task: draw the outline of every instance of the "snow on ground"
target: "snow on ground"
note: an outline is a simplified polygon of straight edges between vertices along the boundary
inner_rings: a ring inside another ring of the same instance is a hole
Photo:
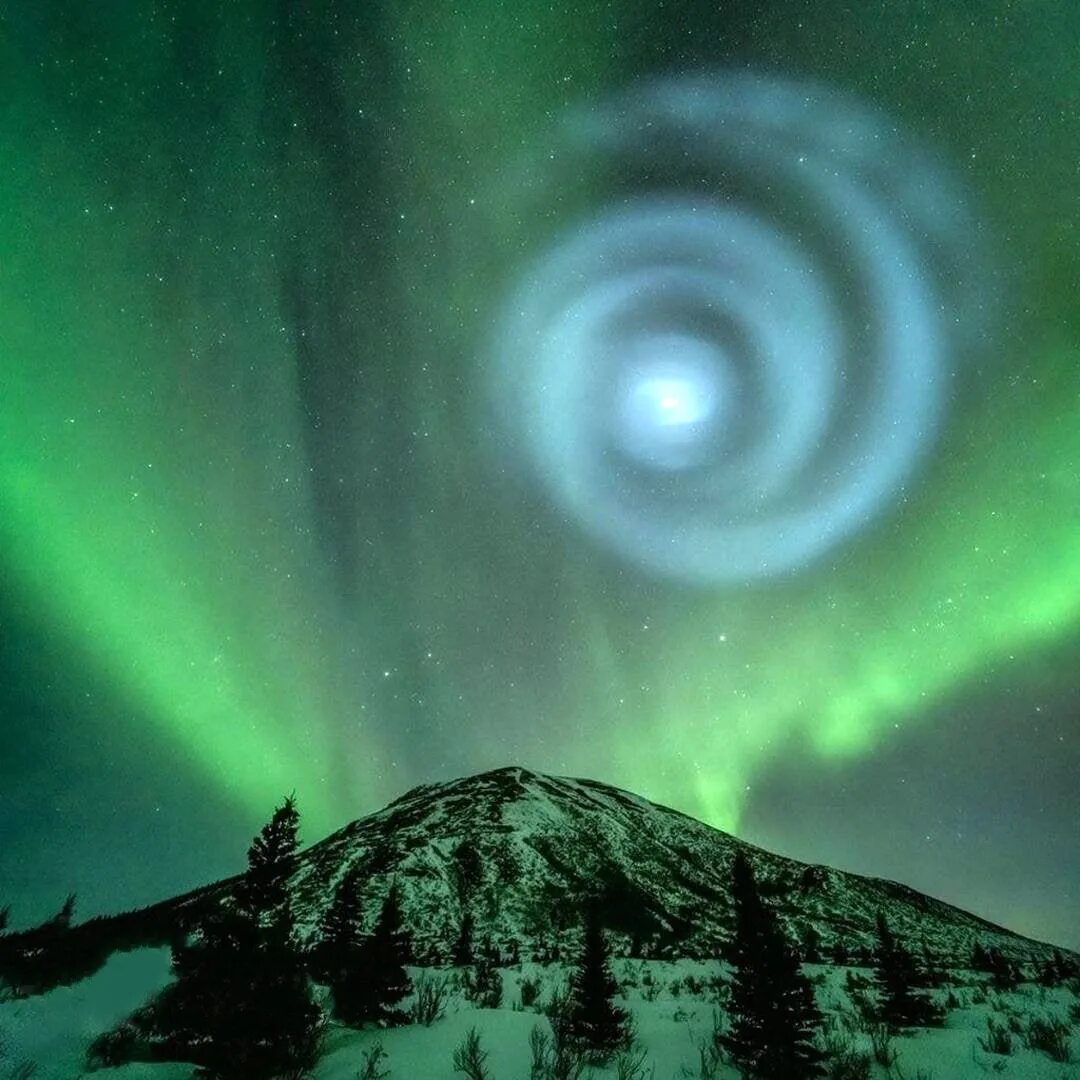
[[[446,1016],[431,1026],[357,1032],[335,1030],[329,1042],[329,1051],[316,1073],[316,1080],[356,1080],[364,1055],[377,1041],[383,1045],[391,1080],[461,1080],[452,1067],[452,1052],[473,1025],[479,1030],[492,1080],[529,1080],[529,1033],[536,1023],[546,1027],[546,1019],[534,1011],[513,1011],[520,1002],[520,984],[524,978],[536,978],[542,983],[541,1001],[565,981],[566,967],[525,964],[519,969],[504,970],[504,1009],[479,1011],[457,997],[449,1004]],[[648,1066],[642,1080],[698,1080],[698,1045],[712,1036],[715,1007],[707,988],[695,994],[687,989],[686,979],[708,983],[721,969],[715,962],[617,961],[612,968],[626,988],[624,1001],[633,1013],[639,1044],[648,1051]],[[986,1003],[952,1011],[945,1029],[920,1031],[892,1040],[897,1056],[894,1071],[875,1065],[874,1080],[972,1080],[994,1074],[1031,1080],[1068,1080],[1080,1077],[1080,1033],[1072,1037],[1073,1063],[1063,1064],[1023,1047],[1017,1035],[1015,1054],[1006,1057],[984,1053],[976,1042],[993,1010]],[[1042,991],[1024,986],[1019,991],[990,998],[1005,1013],[1066,1016],[1075,998],[1065,990]],[[817,993],[828,1013],[852,1008],[843,987],[847,969],[808,966],[808,974],[825,978]],[[721,1067],[714,1080],[736,1080],[740,1074],[732,1067]],[[592,1070],[594,1080],[616,1077],[614,1066]],[[852,1037],[856,1047],[870,1051],[869,1036],[859,1033]],[[967,1001],[976,991],[974,986],[955,991]]]
[[[541,1003],[566,982],[566,966],[526,964],[503,970],[503,1008],[478,1010],[453,990],[443,1017],[431,1025],[357,1031],[332,1027],[314,1080],[357,1080],[366,1053],[381,1042],[390,1080],[460,1080],[452,1065],[452,1052],[474,1025],[480,1033],[491,1080],[529,1080],[529,1034],[536,1024],[547,1030],[547,1020],[532,1007],[521,1009],[521,985],[526,979],[539,982]],[[189,1080],[191,1067],[180,1065],[135,1065],[85,1074],[81,1057],[89,1040],[143,1002],[167,978],[168,952],[156,950],[116,957],[94,978],[36,999],[0,1004],[0,1031],[7,1031],[16,1048],[0,1066],[0,1080],[6,1080],[5,1068],[24,1059],[38,1063],[35,1080],[65,1080],[90,1074],[103,1080]],[[950,1010],[945,1028],[919,1031],[892,1040],[897,1057],[893,1071],[874,1065],[873,1080],[971,1080],[996,1075],[1032,1080],[1073,1080],[1080,1075],[1080,1023],[1073,1023],[1072,1063],[1062,1063],[1024,1047],[1020,1035],[1014,1035],[1014,1054],[1007,1056],[988,1054],[977,1045],[989,1015],[1021,1027],[1031,1015],[1068,1018],[1080,1000],[1064,988],[1044,989],[1027,985],[1006,993],[996,994],[971,977],[953,991],[961,1007]],[[698,1045],[711,1037],[716,1007],[710,983],[722,970],[716,963],[684,960],[671,962],[616,960],[612,967],[624,990],[624,1001],[633,1015],[639,1043],[648,1052],[648,1067],[639,1080],[698,1080]],[[808,966],[807,972],[818,981],[817,998],[828,1016],[851,1015],[852,1006],[844,985],[848,969]],[[869,1035],[857,1029],[850,1037],[857,1048],[870,1050]],[[720,1067],[713,1080],[733,1080],[739,1075],[732,1067]],[[616,1077],[612,1066],[588,1074],[596,1080]],[[454,981],[454,972],[425,972],[425,977]]]
[[[59,988],[43,996],[0,1002],[0,1078],[7,1080],[13,1069],[24,1062],[35,1063],[34,1080],[70,1080],[83,1074],[83,1061],[87,1045],[98,1034],[114,1025],[140,1005],[168,980],[170,957],[168,948],[116,955],[95,975],[73,986]],[[179,1080],[190,1075],[190,1069],[170,1072],[160,1069],[144,1073],[148,1080]],[[142,1074],[130,1069],[124,1074],[125,1080],[136,1080]],[[107,1072],[94,1074],[105,1078]]]

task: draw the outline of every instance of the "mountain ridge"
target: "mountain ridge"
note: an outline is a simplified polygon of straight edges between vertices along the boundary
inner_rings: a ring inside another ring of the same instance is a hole
[[[778,855],[725,833],[682,812],[593,779],[552,776],[512,765],[466,777],[414,787],[376,812],[353,822],[305,850],[293,878],[305,931],[315,932],[311,915],[321,907],[315,894],[333,887],[332,862],[358,866],[378,895],[397,877],[402,882],[404,911],[421,946],[445,954],[456,930],[448,914],[471,915],[478,934],[498,943],[517,936],[543,953],[560,952],[573,936],[559,918],[532,922],[506,918],[506,910],[547,896],[554,904],[573,908],[598,888],[609,901],[609,915],[622,916],[636,899],[645,915],[636,927],[614,925],[616,949],[637,945],[658,955],[707,954],[721,947],[727,936],[726,876],[736,850],[746,851],[796,939],[813,938],[822,950],[841,944],[857,952],[872,947],[876,909],[891,907],[901,933],[915,931],[954,960],[981,939],[1018,959],[1041,959],[1053,948],[890,879],[863,876]],[[481,865],[476,881],[469,879],[473,860],[460,846],[471,844]],[[535,877],[512,881],[506,862],[520,870],[531,867]],[[597,812],[593,831],[581,819]],[[501,889],[498,905],[491,902],[496,886]],[[635,839],[631,825],[642,826]]]
[[[967,967],[975,943],[996,949],[1013,962],[1039,964],[1071,951],[1031,939],[903,884],[778,855],[644,797],[592,779],[553,776],[513,765],[410,789],[380,809],[351,822],[298,853],[288,884],[301,941],[312,945],[338,882],[353,868],[365,884],[365,917],[370,926],[389,888],[396,883],[418,964],[449,964],[467,917],[474,935],[504,957],[547,962],[563,958],[577,946],[582,905],[600,899],[614,954],[662,959],[718,957],[731,932],[730,867],[737,851],[747,855],[765,895],[807,960],[868,962],[874,945],[877,912],[884,912],[898,937],[944,966]],[[235,889],[239,874],[127,913],[99,917],[69,928],[8,934],[0,951],[0,979],[21,978],[23,992],[32,993],[91,974],[113,953],[175,942]],[[29,984],[19,955],[35,948],[45,961]]]

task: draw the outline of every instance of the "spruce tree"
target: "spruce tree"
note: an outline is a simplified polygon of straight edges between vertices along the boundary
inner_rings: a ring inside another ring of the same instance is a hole
[[[42,926],[51,930],[65,930],[70,928],[73,922],[76,902],[76,894],[69,894],[58,912]]]
[[[275,919],[288,900],[287,881],[292,871],[298,846],[299,815],[293,796],[288,796],[276,810],[271,820],[262,828],[249,847],[248,856],[248,868],[237,891],[237,905],[261,921]]]
[[[875,953],[875,980],[879,993],[879,1013],[881,1020],[895,1030],[907,1027],[927,1027],[941,1022],[942,1013],[929,998],[919,995],[914,989],[925,980],[914,955],[895,938],[883,912],[877,912],[877,947]]]
[[[473,963],[465,969],[465,992],[468,999],[480,1008],[498,1009],[501,1005],[503,992],[501,975],[499,969],[500,956],[490,937],[485,937],[480,947],[473,956]]]
[[[985,946],[980,942],[976,941],[972,950],[971,966],[974,971],[981,972],[988,972],[992,970],[991,965],[991,958]]]
[[[360,885],[360,868],[354,866],[347,870],[336,887],[333,898],[324,915],[320,929],[320,940],[328,946],[327,952],[349,951],[361,945],[363,937],[363,897]]]
[[[347,1024],[357,1024],[363,1021],[362,1010],[357,1003],[365,999],[365,986],[368,976],[364,963],[363,907],[359,868],[353,867],[347,871],[336,888],[333,899],[323,918],[320,939],[313,956],[312,969],[316,976],[330,988],[334,1017]]]
[[[298,816],[292,799],[287,799],[250,847],[248,869],[231,899],[222,900],[193,935],[173,949],[174,981],[156,1000],[133,1015],[132,1024],[157,1044],[161,1058],[191,1061],[198,1066],[196,1075],[211,1080],[272,1080],[303,1075],[316,1059],[321,1013],[312,998],[307,974],[294,935],[294,921],[286,885],[296,849]]]
[[[846,966],[850,957],[848,946],[842,938],[837,937],[833,943],[829,952],[830,958],[832,963],[837,966]]]
[[[776,917],[761,898],[749,861],[740,851],[733,862],[732,888],[735,922],[730,958],[735,969],[730,1002],[731,1027],[719,1040],[743,1074],[767,1080],[804,1080],[822,1075],[821,1054],[812,1039],[821,1019],[809,980],[803,975],[799,960]]]
[[[1015,988],[1022,980],[1022,976],[1019,966],[1011,962],[996,948],[991,948],[988,953],[988,969],[992,977],[991,982],[996,989],[1003,990]]]
[[[802,928],[801,942],[802,946],[802,954],[804,962],[812,964],[822,964],[821,940],[820,934],[812,924],[804,924]]]
[[[454,946],[453,955],[454,966],[465,967],[473,964],[473,941],[474,921],[471,913],[466,912],[462,918],[457,939]]]
[[[360,955],[360,964],[364,974],[362,982],[358,980],[350,1001],[351,1022],[358,1023],[365,1021],[396,1021],[401,1017],[397,1007],[412,989],[405,966],[411,958],[411,942],[404,927],[399,891],[395,883],[391,888],[383,904],[373,931],[364,943]]]
[[[56,913],[39,924],[18,932],[0,933],[0,980],[21,995],[42,993],[60,985],[69,985],[85,977],[99,966],[87,938],[73,942],[69,935],[74,919],[76,897],[71,893]]]
[[[1052,958],[1048,958],[1036,967],[1037,979],[1041,984],[1046,986],[1063,985],[1072,977],[1080,973],[1080,968],[1059,950],[1055,950]]]
[[[571,976],[565,1015],[566,1035],[575,1044],[587,1050],[599,1059],[604,1059],[630,1042],[629,1014],[613,1001],[619,989],[610,968],[609,953],[601,922],[599,903],[590,902],[585,907],[582,948],[578,966]]]

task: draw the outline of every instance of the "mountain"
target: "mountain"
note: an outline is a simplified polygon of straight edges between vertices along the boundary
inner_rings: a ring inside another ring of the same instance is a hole
[[[477,943],[488,937],[502,952],[526,959],[558,959],[576,939],[582,901],[600,896],[615,952],[661,958],[716,957],[728,935],[731,917],[728,883],[735,852],[745,852],[766,895],[798,941],[829,958],[837,946],[855,959],[873,947],[876,912],[884,911],[898,936],[916,950],[926,949],[944,964],[965,964],[978,941],[1015,961],[1049,960],[1056,950],[897,883],[803,863],[764,851],[681,813],[596,781],[548,776],[512,766],[441,784],[417,787],[379,811],[353,822],[299,854],[290,885],[301,934],[311,940],[344,872],[357,865],[367,886],[370,920],[394,880],[400,885],[403,910],[420,962],[446,962],[468,913]],[[0,975],[30,991],[93,972],[113,951],[169,942],[235,886],[235,877],[137,912],[94,920],[69,930],[55,928],[33,946],[42,963],[32,977],[4,960],[13,950],[0,948]],[[49,974],[49,955],[55,956],[60,978]],[[18,934],[7,939],[18,951]]]
[[[393,878],[402,888],[404,912],[421,955],[448,956],[466,912],[472,916],[477,939],[488,936],[505,951],[515,942],[522,954],[556,952],[575,936],[582,900],[599,893],[618,952],[635,947],[655,956],[714,956],[728,935],[731,911],[728,889],[731,863],[740,849],[749,857],[763,890],[800,941],[817,940],[826,954],[838,941],[854,952],[872,947],[877,910],[883,910],[900,938],[957,962],[969,957],[978,940],[1017,960],[1044,959],[1054,950],[899,884],[803,863],[766,852],[681,813],[616,788],[590,780],[555,777],[509,767],[442,784],[417,787],[378,812],[354,822],[301,854],[293,879],[294,900],[302,923],[311,933],[345,869],[357,865],[371,886],[372,912]]]

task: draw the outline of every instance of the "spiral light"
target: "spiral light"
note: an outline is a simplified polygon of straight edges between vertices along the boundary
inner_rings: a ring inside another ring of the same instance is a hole
[[[526,267],[507,303],[496,341],[491,389],[508,438],[559,510],[616,553],[652,571],[699,583],[739,583],[791,571],[817,559],[876,516],[902,488],[939,424],[954,364],[981,330],[983,304],[976,227],[954,185],[933,160],[884,118],[843,96],[820,88],[740,74],[658,82],[568,119],[548,159],[604,179],[610,201],[554,238]]]

